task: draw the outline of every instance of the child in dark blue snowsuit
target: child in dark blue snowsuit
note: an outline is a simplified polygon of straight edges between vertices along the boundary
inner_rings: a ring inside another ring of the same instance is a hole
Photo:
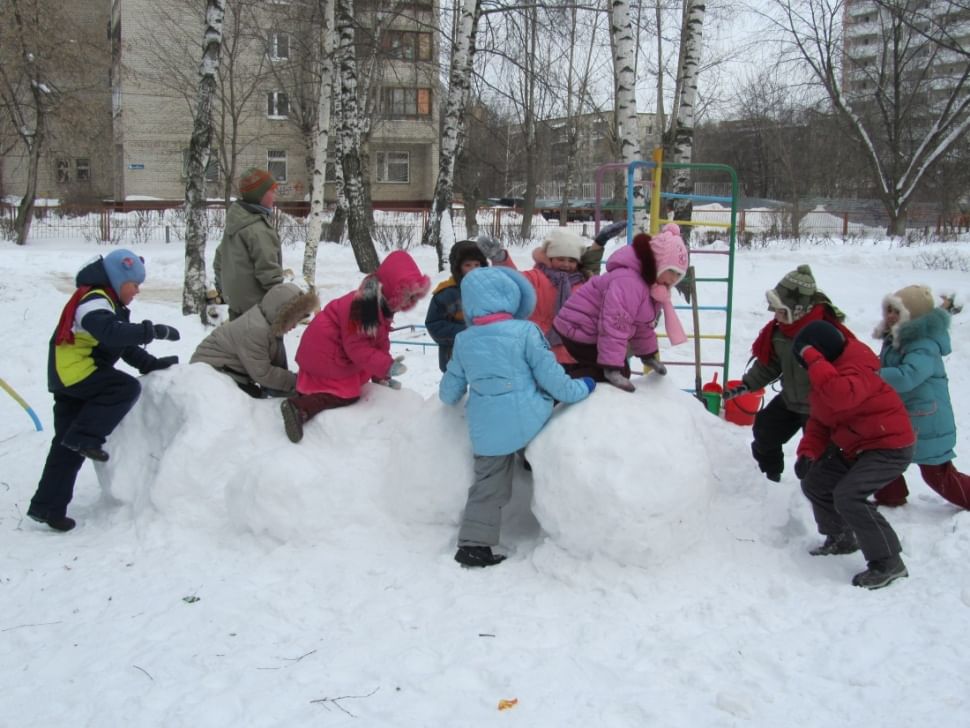
[[[167,368],[178,362],[178,356],[156,358],[140,347],[156,339],[179,340],[179,332],[173,327],[146,321],[130,324],[128,307],[146,276],[142,258],[128,250],[119,249],[82,267],[76,278],[77,288],[65,307],[49,344],[48,387],[54,396],[54,437],[37,490],[32,499],[26,515],[59,531],[71,530],[76,522],[65,514],[72,497],[76,477],[85,457],[104,463],[110,457],[101,446],[138,399],[141,387],[133,376],[113,368],[119,357],[143,374]]]

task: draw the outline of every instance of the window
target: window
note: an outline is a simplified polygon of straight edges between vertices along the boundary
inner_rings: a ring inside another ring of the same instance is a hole
[[[378,182],[395,183],[409,183],[409,152],[377,152],[377,176]]]
[[[274,91],[267,94],[267,116],[270,118],[283,119],[287,118],[289,109],[288,104],[288,98],[286,92]]]
[[[287,181],[287,152],[284,150],[267,150],[267,170],[272,174],[276,181],[281,183]]]
[[[426,61],[431,60],[432,47],[431,34],[424,32],[390,30],[385,32],[381,39],[382,50],[391,58],[403,60],[411,60]]]
[[[220,168],[218,160],[218,150],[213,148],[210,151],[209,161],[206,168],[205,180],[210,183],[219,182],[219,172]],[[188,178],[188,171],[190,155],[190,150],[186,148],[182,150],[182,178]]]
[[[270,58],[273,60],[284,60],[289,59],[289,34],[278,32],[271,33],[270,44]]]
[[[55,175],[57,183],[66,183],[70,182],[70,164],[68,159],[59,158],[55,160]]]
[[[383,110],[385,115],[390,118],[403,118],[419,116],[429,116],[431,112],[431,90],[427,88],[383,88]]]
[[[75,179],[79,182],[90,182],[90,160],[86,158],[77,158],[75,161]]]

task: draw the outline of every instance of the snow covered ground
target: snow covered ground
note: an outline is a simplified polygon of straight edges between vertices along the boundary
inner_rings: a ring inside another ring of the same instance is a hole
[[[693,368],[673,367],[669,378],[641,378],[632,396],[602,384],[588,401],[559,410],[528,451],[533,471],[516,473],[516,496],[506,512],[502,548],[511,557],[497,568],[465,571],[452,560],[459,515],[472,474],[463,411],[437,402],[437,351],[420,346],[422,332],[400,331],[394,353],[407,356],[402,391],[372,386],[359,404],[316,417],[299,446],[286,440],[276,401],[253,401],[205,365],[184,365],[144,377],[142,399],[108,442],[109,464],[83,466],[69,513],[80,522],[74,532],[58,534],[23,517],[49,445],[51,418],[45,375],[48,339],[80,265],[108,248],[78,241],[49,240],[22,247],[0,242],[0,334],[5,348],[0,374],[36,411],[46,430],[39,433],[13,399],[0,396],[0,725],[155,726],[630,726],[966,726],[970,712],[966,634],[970,616],[970,516],[941,500],[910,470],[911,503],[886,513],[902,540],[911,577],[875,593],[849,586],[863,557],[810,557],[806,551],[818,541],[808,505],[789,469],[779,485],[763,479],[749,455],[750,430],[709,415],[684,389],[694,386]],[[763,291],[802,261],[811,264],[819,284],[848,315],[848,324],[867,341],[883,295],[913,282],[969,293],[970,243],[902,248],[883,243],[809,248],[790,243],[737,255],[730,374],[743,372],[751,342],[767,318]],[[188,359],[205,332],[196,320],[180,316],[181,248],[156,242],[139,248],[149,273],[132,315],[178,326],[182,341],[152,343],[151,352]],[[957,466],[970,470],[970,311],[954,318],[950,384],[959,426]],[[350,248],[324,244],[319,252],[319,288],[325,301],[355,287],[360,280]],[[724,286],[702,283],[701,304],[723,302]],[[703,311],[702,332],[723,330],[723,313]],[[415,250],[416,260],[437,281],[432,250]],[[303,247],[287,246],[284,263],[299,271]],[[667,361],[691,359],[691,344],[668,351]],[[720,357],[720,342],[705,339],[703,359]],[[425,301],[398,324],[423,322]],[[714,274],[725,258],[694,256]],[[530,250],[518,249],[514,258],[525,267]],[[286,341],[292,358],[300,331]]]

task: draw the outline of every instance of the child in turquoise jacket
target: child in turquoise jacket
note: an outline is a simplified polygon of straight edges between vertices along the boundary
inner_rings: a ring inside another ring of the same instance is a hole
[[[959,472],[953,465],[956,428],[943,357],[951,353],[949,330],[951,316],[948,310],[935,306],[933,292],[926,286],[912,285],[886,296],[882,303],[883,318],[873,335],[882,341],[880,374],[900,395],[908,411],[917,440],[913,462],[918,464],[923,479],[931,488],[951,503],[965,509],[970,508],[970,476]],[[879,505],[898,506],[906,502],[908,491],[905,478],[901,475],[874,495]]]
[[[552,353],[539,327],[527,320],[535,305],[535,291],[523,275],[509,268],[495,267],[474,269],[461,280],[461,296],[467,329],[456,336],[452,357],[439,386],[439,397],[447,404],[457,404],[468,391],[467,416],[474,455],[475,483],[471,486],[458,539],[457,561],[466,566],[491,566],[506,558],[491,551],[498,544],[502,509],[510,497],[515,454],[526,446],[550,419],[555,401],[574,403],[585,399],[596,385],[591,378],[571,379]]]

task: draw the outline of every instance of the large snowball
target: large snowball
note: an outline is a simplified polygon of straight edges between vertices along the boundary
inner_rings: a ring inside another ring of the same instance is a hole
[[[626,393],[607,385],[600,385],[588,399],[575,405],[558,407],[552,419],[526,451],[534,476],[534,511],[544,531],[558,545],[577,557],[606,556],[624,564],[652,567],[681,554],[704,538],[709,524],[708,516],[715,486],[710,451],[725,424],[707,412],[700,403],[669,380],[654,375],[638,380],[636,393]]]

